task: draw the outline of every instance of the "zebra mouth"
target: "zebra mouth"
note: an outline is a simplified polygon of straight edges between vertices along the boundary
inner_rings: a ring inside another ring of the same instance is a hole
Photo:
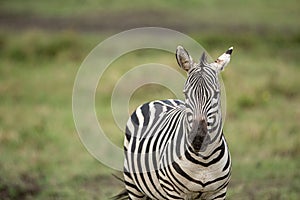
[[[204,152],[207,148],[207,147],[210,143],[211,140],[209,136],[208,135],[204,136],[205,137],[199,136],[198,135],[192,140],[191,144],[193,148],[194,151],[197,152]]]

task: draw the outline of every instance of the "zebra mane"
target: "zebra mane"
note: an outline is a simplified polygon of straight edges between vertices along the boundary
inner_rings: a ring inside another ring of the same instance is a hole
[[[207,61],[207,55],[204,51],[201,56],[199,66],[201,67],[205,67],[209,66],[208,62]]]

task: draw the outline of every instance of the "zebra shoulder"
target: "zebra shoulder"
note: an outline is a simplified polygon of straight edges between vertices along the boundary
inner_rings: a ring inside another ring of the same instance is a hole
[[[170,110],[175,109],[181,106],[184,106],[184,102],[180,100],[172,99],[169,99],[165,100],[157,100],[142,104],[132,113],[131,118],[132,122],[137,125],[139,125],[143,122],[143,126],[147,126],[149,122],[151,116],[154,116],[154,118],[157,118],[163,113],[169,112]]]

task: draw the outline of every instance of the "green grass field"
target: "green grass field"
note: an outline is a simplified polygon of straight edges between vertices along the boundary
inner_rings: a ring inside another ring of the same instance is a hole
[[[31,1],[5,1],[1,3],[0,11],[21,16],[30,15],[47,19],[55,16],[61,19],[86,17],[109,16],[107,20],[123,19],[121,13],[131,13],[130,20],[134,16],[140,19],[139,25],[169,25],[180,30],[196,39],[215,58],[230,46],[235,46],[231,62],[222,75],[226,87],[227,103],[227,112],[224,130],[231,151],[233,163],[232,176],[227,199],[300,199],[300,78],[300,48],[299,3],[295,1],[248,1],[241,3],[235,0],[224,1],[190,1],[186,4],[181,1],[168,2],[152,1],[152,9],[145,3],[138,1],[123,5],[116,1],[67,1],[62,5],[54,1]],[[113,33],[117,33],[118,24],[110,30],[101,30],[91,33],[69,29],[59,31],[36,28],[10,29],[6,22],[0,21],[1,28],[0,35],[0,199],[108,199],[122,189],[122,184],[110,175],[116,172],[102,164],[92,157],[82,145],[75,129],[72,113],[72,91],[76,74],[82,61],[95,46]],[[122,75],[122,71],[143,63],[158,61],[178,68],[174,56],[155,51],[146,50],[123,56],[113,64],[114,69],[123,68],[119,71],[113,70],[106,72],[104,80],[107,88],[98,88],[96,98],[97,113],[104,113],[103,119],[109,138],[118,145],[122,147],[123,136],[113,123],[109,105],[111,92],[116,80]],[[155,86],[141,87],[134,95],[131,101],[131,110],[140,103],[155,99],[164,99],[174,97],[167,89]],[[152,12],[165,13],[160,22],[151,17]],[[146,10],[148,22],[142,15]]]

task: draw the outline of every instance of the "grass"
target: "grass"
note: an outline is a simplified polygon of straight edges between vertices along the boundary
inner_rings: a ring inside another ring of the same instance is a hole
[[[51,199],[56,198],[73,199],[79,196],[83,199],[106,199],[120,190],[122,186],[109,175],[114,172],[97,161],[84,149],[75,131],[71,111],[71,101],[73,82],[81,61],[97,42],[102,40],[104,36],[91,35],[87,37],[67,32],[52,34],[41,32],[29,31],[20,36],[13,34],[1,33],[1,40],[3,45],[1,51],[1,84],[0,148],[1,152],[0,163],[0,191],[4,199],[28,198]],[[300,160],[299,125],[297,121],[299,114],[300,85],[298,77],[299,72],[297,52],[300,44],[287,40],[282,44],[263,42],[268,40],[249,38],[248,45],[237,45],[230,65],[223,74],[227,92],[227,113],[225,132],[233,158],[233,172],[228,199],[297,199],[300,190],[299,173]],[[122,145],[122,133],[114,126],[109,108],[110,93],[116,80],[130,67],[154,60],[177,67],[173,55],[147,50],[126,55],[117,60],[106,73],[104,81],[107,87],[97,89],[97,108],[98,114],[103,114],[104,123],[111,139],[118,145]],[[171,98],[175,96],[164,88],[149,85],[143,87],[136,91],[131,101],[131,109],[143,102],[158,98]],[[222,45],[209,45],[207,49],[214,58],[228,46]],[[205,44],[210,44],[213,36],[200,36],[198,40]],[[293,52],[281,46],[289,47],[297,51]],[[122,71],[116,70],[122,66]],[[237,38],[228,38],[233,41]]]
[[[225,3],[218,1],[190,1],[183,5],[182,1],[164,2],[153,0],[151,13],[165,11],[167,18],[162,19],[162,24],[175,23],[178,19],[179,27],[189,19],[186,27],[191,27],[189,34],[203,45],[214,59],[230,46],[235,46],[231,62],[222,75],[226,87],[227,103],[226,121],[224,131],[231,151],[233,162],[232,178],[228,193],[228,199],[298,199],[300,195],[300,126],[298,122],[300,118],[300,72],[299,63],[300,45],[298,1],[288,0],[283,4],[279,1],[251,1],[247,6],[239,1],[230,0]],[[72,113],[72,93],[73,85],[78,68],[85,57],[97,44],[108,36],[103,33],[81,33],[70,30],[58,32],[48,32],[41,30],[25,30],[17,32],[2,30],[0,34],[0,199],[107,199],[121,190],[123,186],[110,175],[116,172],[100,163],[89,154],[82,144],[75,130]],[[123,134],[115,125],[110,109],[111,93],[115,83],[126,71],[137,65],[152,62],[164,63],[178,69],[174,55],[154,50],[144,50],[127,54],[115,61],[105,73],[104,78],[100,80],[96,96],[96,111],[109,138],[118,146],[122,146]],[[149,10],[144,2],[127,3],[123,6],[115,1],[91,1],[83,5],[81,1],[64,1],[70,3],[67,7],[55,1],[26,1],[26,7],[23,1],[1,1],[1,10],[10,10],[22,16],[29,13],[47,18],[57,15],[61,18],[101,15],[100,12],[114,17],[117,13],[129,13],[129,9],[134,7],[133,13],[142,13]],[[165,88],[154,85],[147,85],[138,89],[131,98],[129,107],[131,111],[141,103],[155,99],[174,98],[173,94]],[[206,29],[197,28],[196,24],[209,25]],[[213,25],[220,26],[217,30]],[[185,7],[188,11],[182,12]]]
[[[63,43],[69,41],[71,37],[67,33],[55,36],[39,33],[25,33],[20,39],[17,35],[11,36],[5,36],[7,42],[3,49],[1,63],[1,116],[0,123],[1,131],[0,138],[1,146],[0,169],[0,183],[1,199],[35,198],[38,192],[37,198],[47,199],[58,198],[68,198],[73,199],[80,195],[85,199],[90,199],[92,195],[102,198],[113,193],[106,194],[97,187],[96,180],[105,181],[111,178],[102,179],[101,177],[110,173],[108,169],[91,157],[81,144],[74,127],[71,108],[72,86],[80,61],[83,57],[82,53],[74,61],[73,56],[77,50],[72,46],[68,47],[67,52],[74,48],[71,55],[67,55],[66,51],[62,49],[54,54],[35,55],[35,49],[41,48],[51,52],[54,47],[50,44],[58,39]],[[31,53],[24,51],[29,46],[33,49]],[[95,185],[88,182],[90,177],[95,180]],[[29,39],[33,34],[36,39],[34,43]],[[15,49],[20,50],[20,54],[15,55]],[[76,35],[73,42],[80,39]],[[86,45],[79,44],[81,49]],[[29,55],[22,55],[26,52]],[[44,41],[46,35],[48,39]]]

